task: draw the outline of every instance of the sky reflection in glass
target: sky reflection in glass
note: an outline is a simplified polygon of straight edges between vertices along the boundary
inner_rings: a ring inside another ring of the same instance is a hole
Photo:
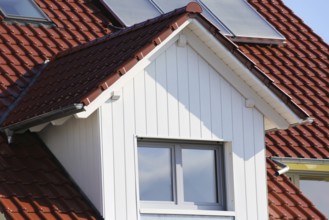
[[[22,17],[31,18],[42,19],[46,19],[46,18],[37,7],[33,1],[27,0],[0,0],[0,6],[1,10],[5,13],[6,16]]]
[[[217,199],[216,186],[217,186],[216,179],[216,173],[215,150],[193,149],[183,149],[182,152],[183,176],[184,186],[184,200],[187,202],[199,202],[216,203]]]
[[[172,184],[171,158],[171,148],[157,148],[139,147],[138,150],[139,179],[140,195],[140,199],[144,201],[173,201]]]

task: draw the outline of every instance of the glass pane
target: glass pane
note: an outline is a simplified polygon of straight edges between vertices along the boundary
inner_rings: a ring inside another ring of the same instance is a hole
[[[305,194],[307,198],[309,198],[321,212],[327,216],[325,217],[329,217],[329,211],[328,207],[329,201],[329,182],[325,181],[313,180],[300,180],[300,187],[301,191]]]
[[[158,148],[142,147],[138,147],[138,158],[139,178],[140,200],[149,201],[173,201],[172,173],[171,164],[171,148]]]
[[[27,0],[1,0],[0,3],[0,7],[7,17],[8,16],[24,17],[42,19],[46,19],[45,17],[37,7],[33,1]]]
[[[145,0],[102,0],[103,3],[115,13],[115,14],[125,25],[130,26],[134,25],[134,24],[142,22],[148,19],[156,17],[160,15],[160,13],[149,1]]]
[[[184,200],[187,202],[198,202],[217,203],[217,196],[216,165],[216,155],[215,150],[191,149],[183,149],[182,152],[183,179],[184,183]]]
[[[283,39],[285,38],[271,26],[244,0],[220,0],[222,1],[214,0],[200,0],[220,21],[224,23],[233,34],[237,36],[247,37],[266,38]]]

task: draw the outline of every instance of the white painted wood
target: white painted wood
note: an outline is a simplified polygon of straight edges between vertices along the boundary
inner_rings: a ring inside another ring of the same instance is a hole
[[[145,87],[135,87],[136,92],[137,92],[141,93],[136,89],[139,89],[145,91],[145,100],[144,100],[146,108],[145,116],[146,126],[146,130],[142,131],[136,130],[137,134],[146,132],[149,135],[157,135],[157,104],[156,83],[156,66],[155,62],[153,62],[146,68],[144,76],[145,80]],[[140,99],[136,99],[136,107],[140,105],[144,104],[138,100]],[[136,126],[139,126],[138,122],[136,121]],[[137,85],[138,81],[135,81],[136,86]],[[143,100],[143,97],[140,97],[141,100]],[[138,116],[136,114],[136,120]]]
[[[61,163],[73,179],[88,197],[99,211],[103,214],[104,212],[103,208],[102,185],[101,153],[100,134],[98,113],[96,112],[87,119],[81,120],[83,119],[77,120],[73,118],[69,120],[62,126],[50,126],[43,130],[39,135],[51,151]]]
[[[157,112],[156,110],[157,116],[157,134],[163,136],[167,136],[168,134],[168,107],[167,102],[168,104],[167,93],[167,74],[166,61],[166,57],[165,53],[163,53],[155,60],[156,70],[156,96]]]
[[[189,107],[190,133],[190,137],[197,137],[201,138],[201,134],[200,107],[200,86],[199,82],[200,82],[199,76],[198,55],[191,47],[188,47],[188,55],[187,53],[188,59],[188,68],[189,82],[188,80],[189,86]]]
[[[140,61],[131,69],[110,87],[104,91],[91,103],[87,106],[83,106],[85,111],[75,114],[75,118],[87,118],[111,97],[112,92],[123,86],[127,82],[136,76],[139,72],[147,67],[153,60],[156,57],[168,48],[172,43],[177,41],[179,37],[179,33],[188,26],[191,22],[191,20],[187,20],[175,30],[158,46],[155,48]]]
[[[67,120],[71,118],[73,116],[68,116],[55,120],[51,121],[51,124],[55,126],[59,126],[64,124]]]
[[[166,51],[166,58],[167,80],[167,87],[168,109],[168,135],[171,136],[179,136],[179,119],[178,98],[177,100],[178,94],[178,88],[177,55],[177,48],[173,46]],[[181,34],[180,36],[180,40],[182,38]]]
[[[244,132],[243,136],[244,142],[244,151],[245,169],[245,173],[246,181],[245,185],[246,189],[246,203],[248,212],[247,213],[247,219],[250,220],[254,219],[255,216],[257,216],[257,197],[254,195],[257,195],[256,181],[255,164],[254,157],[255,153],[254,138],[253,112],[251,108],[249,108],[243,108],[243,127]]]
[[[177,51],[177,64],[178,84],[178,102],[179,120],[178,118],[179,126],[179,135],[182,137],[189,137],[190,135],[190,129],[189,110],[188,112],[189,106],[189,81],[188,62],[188,58],[187,54],[188,52],[187,47],[182,48],[178,46]]]
[[[226,211],[208,210],[195,210],[175,209],[140,209],[140,213],[143,214],[157,214],[162,215],[166,214],[171,215],[176,215],[202,216],[235,216],[235,212],[230,211]]]
[[[39,132],[43,130],[43,129],[49,125],[48,121],[47,123],[44,123],[30,128],[28,129],[32,132]]]
[[[124,125],[124,144],[125,158],[135,158],[135,152],[134,147],[126,147],[129,146],[135,146],[135,136],[133,135],[135,132],[135,117],[134,110],[133,106],[135,106],[134,93],[134,86],[133,81],[129,81],[126,85],[123,90],[123,95],[122,93],[123,101]],[[130,174],[129,170],[135,170],[135,161],[126,159],[125,162],[126,170],[125,175],[126,173],[126,198],[127,198],[126,202],[127,204],[126,209],[126,213],[127,219],[134,219],[138,215],[137,206],[137,201],[135,187],[135,175]]]
[[[253,155],[262,155],[264,151],[264,143],[255,140],[255,137],[264,135],[263,126],[263,115],[254,108],[245,107],[246,98],[222,77],[222,72],[218,72],[195,51],[191,46],[179,47],[173,42],[165,52],[157,57],[144,71],[140,71],[135,77],[121,88],[122,96],[119,100],[106,102],[101,109],[101,115],[110,115],[103,122],[102,131],[107,133],[102,136],[105,144],[105,139],[114,139],[106,147],[110,148],[109,155],[103,154],[103,158],[113,158],[113,164],[108,167],[104,164],[104,173],[110,170],[112,180],[109,191],[114,195],[106,197],[105,202],[112,208],[116,219],[123,220],[134,220],[139,218],[139,213],[137,201],[138,195],[136,168],[136,140],[133,136],[168,139],[211,140],[223,139],[228,142],[225,145],[225,154],[228,209],[235,212],[235,219],[264,220],[259,216],[267,216],[267,195],[263,189],[259,191],[258,187],[263,187],[266,182],[266,177],[264,173],[264,166],[260,167],[262,162],[261,156],[256,160]],[[226,65],[217,60],[219,66]],[[104,191],[108,190],[104,180]],[[255,175],[261,171],[264,175]],[[170,218],[166,216],[160,216],[164,219]],[[109,177],[106,181],[111,181]]]
[[[115,193],[114,178],[114,159],[113,140],[111,135],[113,134],[113,127],[111,122],[112,118],[112,105],[102,105],[99,110],[101,138],[102,172],[102,178],[103,186],[102,184],[103,204],[103,215],[105,219],[115,219],[116,213]]]
[[[237,90],[247,98],[252,98],[255,100],[256,106],[262,112],[275,124],[280,128],[287,128],[289,124],[286,118],[284,118],[275,110],[271,104],[278,104],[281,103],[274,100],[270,100],[274,103],[266,102],[269,100],[264,100],[260,94],[253,90],[253,88],[248,85],[241,76],[236,73],[233,69],[224,62],[218,62],[222,54],[216,54],[209,48],[204,46],[204,42],[201,42],[198,37],[191,32],[185,30],[184,32],[187,37],[190,46],[195,50],[203,57],[207,60],[214,69],[222,74],[223,78],[233,85],[236,90]],[[262,85],[262,91],[267,92],[265,85]],[[243,75],[246,74],[253,74],[246,71]],[[234,64],[238,65],[237,60],[235,60]],[[296,116],[291,115],[293,119]],[[262,84],[261,81],[257,83]]]
[[[256,176],[257,192],[257,203],[259,204],[263,204],[263,209],[257,209],[258,213],[258,218],[261,219],[267,219],[268,217],[268,201],[267,197],[262,196],[268,194],[267,187],[266,160],[265,149],[264,144],[265,146],[265,135],[264,128],[264,124],[259,122],[263,121],[264,116],[258,111],[254,109],[253,114],[253,118],[256,123],[252,123],[254,124],[254,136],[255,156],[254,154],[255,166],[257,171]],[[262,133],[264,134],[264,135],[258,135]]]
[[[247,213],[248,213],[246,201],[246,190],[245,183],[246,185],[245,164],[244,154],[245,148],[243,136],[244,135],[243,118],[243,113],[244,104],[243,99],[237,91],[233,90],[231,95],[232,99],[232,113],[233,117],[231,119],[232,129],[230,133],[233,133],[231,137],[232,143],[232,152],[233,150],[232,159],[233,166],[234,190],[235,210],[237,219],[242,219],[247,220]],[[225,113],[225,109],[223,109],[223,123],[224,125],[226,120]],[[227,83],[223,84],[222,90],[229,85]],[[228,133],[225,128],[223,133]],[[223,97],[223,101],[226,99]],[[227,123],[231,123],[228,120]],[[222,106],[225,107],[224,103]]]
[[[196,52],[189,43],[186,47],[178,47],[176,43],[172,41],[166,45],[166,50],[153,59],[145,69],[141,69],[119,86],[116,84],[114,91],[120,91],[121,97],[117,100],[109,100],[101,106],[98,113],[92,115],[86,119],[72,119],[63,125],[58,127],[50,126],[41,133],[41,137],[98,209],[106,219],[123,220],[134,220],[147,218],[140,215],[138,205],[138,187],[136,172],[136,136],[153,137],[160,137],[164,139],[207,140],[217,141],[222,139],[227,142],[225,146],[227,205],[229,211],[234,211],[235,219],[258,220],[266,219],[268,215],[264,150],[264,118],[257,108],[246,108],[245,103],[247,97],[226,80],[226,76],[234,73],[220,59],[214,60],[212,56],[209,63],[207,49],[201,42],[196,42],[197,46],[202,48]],[[191,219],[190,215],[173,215],[165,216],[161,215],[152,219]],[[217,219],[233,219],[227,211],[228,216],[213,216]],[[193,216],[197,219],[212,219],[208,216]],[[197,37],[192,40],[197,41]]]

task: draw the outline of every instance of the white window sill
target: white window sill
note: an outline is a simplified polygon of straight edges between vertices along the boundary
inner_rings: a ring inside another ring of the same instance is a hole
[[[188,215],[207,216],[218,216],[235,217],[235,212],[233,211],[226,211],[206,210],[192,210],[172,209],[148,209],[142,208],[144,209],[140,209],[140,213],[143,214],[155,214],[174,215]]]

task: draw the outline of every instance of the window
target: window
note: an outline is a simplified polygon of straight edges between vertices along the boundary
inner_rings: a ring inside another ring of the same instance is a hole
[[[221,144],[195,143],[191,144],[181,143],[140,142],[138,148],[139,193],[141,202],[141,207],[154,208],[173,208],[194,209],[225,210],[223,155],[223,148]]]
[[[0,3],[0,8],[2,12],[6,18],[29,20],[36,21],[50,21],[47,17],[39,8],[35,3],[33,0],[1,0]]]
[[[307,198],[311,200],[316,207],[327,217],[329,217],[329,209],[328,211],[329,197],[327,196],[322,196],[325,195],[329,195],[329,173],[324,174],[308,172],[309,173],[297,174],[299,173],[289,175],[292,180],[300,189]]]

